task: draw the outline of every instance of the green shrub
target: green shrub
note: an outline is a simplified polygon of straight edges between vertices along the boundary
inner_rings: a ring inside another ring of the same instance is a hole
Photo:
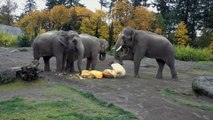
[[[0,31],[0,46],[5,47],[17,46],[17,37],[12,35],[10,35],[6,32],[4,31]]]
[[[29,36],[25,33],[21,33],[23,34],[19,35],[17,40],[18,42],[18,46],[21,47],[28,47],[32,44],[31,43],[29,39]]]
[[[175,46],[175,48],[176,56],[175,54],[176,59],[187,61],[207,61],[212,59],[213,57],[213,53],[212,55],[211,51],[206,48],[200,49],[202,48],[196,48],[196,49],[189,46],[183,47],[179,46]]]

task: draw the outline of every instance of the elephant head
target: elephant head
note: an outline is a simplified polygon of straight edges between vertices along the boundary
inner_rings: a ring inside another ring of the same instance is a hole
[[[99,60],[103,61],[104,59],[105,61],[106,55],[106,51],[109,45],[107,40],[103,39],[99,39],[100,43],[100,49],[99,56]]]
[[[76,48],[76,44],[75,44],[77,39],[79,39],[79,36],[77,32],[73,31],[59,31],[57,34],[59,37],[60,38],[59,41],[66,49],[67,47],[67,50],[74,50]]]
[[[114,50],[115,48],[115,53],[114,55],[115,59],[119,60],[120,62],[121,63],[122,63],[121,58],[121,54],[126,54],[132,50],[134,45],[135,34],[135,30],[129,27],[125,28],[124,28],[122,32],[119,34],[118,39],[115,45]]]
[[[67,54],[73,54],[69,52],[74,51],[78,53],[77,62],[78,68],[80,73],[81,71],[81,66],[84,53],[84,47],[82,42],[80,38],[78,33],[74,31],[59,31],[59,33],[58,33],[60,37],[60,38],[59,42],[67,48],[66,51],[67,51],[66,55],[67,53],[66,57],[69,55]],[[64,58],[66,59],[68,58]]]

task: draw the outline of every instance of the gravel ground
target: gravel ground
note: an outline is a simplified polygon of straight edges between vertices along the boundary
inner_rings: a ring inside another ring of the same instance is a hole
[[[112,103],[131,112],[137,116],[141,120],[213,120],[213,111],[206,111],[193,107],[182,104],[176,102],[171,98],[159,92],[163,89],[168,88],[175,91],[182,93],[192,95],[191,83],[194,78],[203,75],[213,75],[213,68],[208,65],[201,64],[193,62],[185,62],[176,60],[176,67],[178,74],[179,80],[174,82],[171,78],[170,72],[167,66],[165,67],[164,72],[164,78],[161,80],[155,78],[157,70],[157,64],[155,60],[146,58],[142,60],[140,70],[140,78],[134,78],[133,69],[133,62],[129,61],[124,61],[124,66],[127,72],[126,78],[114,79],[103,79],[99,80],[85,79],[81,80],[75,79],[69,77],[61,76],[56,76],[54,72],[55,70],[55,60],[53,57],[51,60],[51,68],[53,72],[47,73],[42,73],[47,79],[53,83],[59,83],[69,85],[76,89],[94,94],[96,97]],[[5,69],[13,67],[25,65],[31,62],[33,58],[31,48],[25,48],[28,50],[21,52],[17,49],[13,48],[0,48],[0,70]],[[26,95],[39,95],[41,90],[46,88],[31,87],[33,88],[28,91],[20,91],[4,93],[0,92],[0,100],[5,98],[8,99],[15,96]],[[108,65],[109,62],[114,60],[112,56],[107,56],[106,61],[99,61],[97,67],[98,70],[103,70],[110,67]],[[189,96],[192,100],[206,102],[209,104],[213,105],[213,100],[207,97],[203,97]],[[43,70],[43,62],[41,58],[39,68]],[[82,67],[85,68],[85,60]]]

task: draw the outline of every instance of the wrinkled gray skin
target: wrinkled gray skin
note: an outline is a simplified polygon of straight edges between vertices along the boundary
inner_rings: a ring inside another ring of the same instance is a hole
[[[56,57],[56,62],[57,72],[62,72],[64,68],[65,61],[67,56],[67,51],[70,50],[77,48],[76,47],[76,42],[79,41],[79,36],[76,32],[72,31],[49,31],[38,36],[34,39],[33,46],[33,51],[34,59],[39,60],[41,56],[43,58],[45,66],[44,67],[44,71],[50,71],[50,67],[49,60],[52,56]],[[79,58],[79,63],[81,63],[82,59]]]
[[[139,74],[139,69],[141,60],[145,57],[151,58],[155,58],[159,66],[156,78],[161,79],[163,78],[162,73],[165,63],[169,66],[171,73],[173,79],[178,79],[174,64],[175,62],[175,56],[173,47],[169,40],[162,36],[146,31],[140,30],[136,30],[129,27],[126,28],[125,27],[121,33],[120,33],[118,41],[116,42],[115,49],[115,59],[119,60],[119,61],[122,65],[122,60],[130,60],[134,61],[134,69],[135,77],[139,77],[138,72]],[[122,51],[122,50],[124,50],[124,55]]]
[[[87,70],[94,70],[97,63],[98,57],[98,53],[99,55],[99,60],[105,60],[106,54],[106,50],[108,47],[108,41],[107,41],[103,39],[98,39],[97,37],[86,34],[81,34],[79,35],[84,47],[84,54],[83,58],[87,58],[87,62],[86,67]],[[74,63],[77,59],[75,58],[77,58],[79,54],[78,51],[73,51],[68,53],[71,53],[68,56],[67,63],[66,67],[67,71],[74,72]]]

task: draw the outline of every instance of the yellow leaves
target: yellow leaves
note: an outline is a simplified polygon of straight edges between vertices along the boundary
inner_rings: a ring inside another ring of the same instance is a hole
[[[48,17],[48,12],[44,10],[38,11],[40,10],[35,10],[37,11],[32,11],[25,15],[20,21],[16,23],[16,25],[21,27],[23,30],[30,34],[30,37],[37,35],[37,33],[38,33],[41,28],[42,30],[42,26],[44,26],[46,21],[47,21]]]
[[[82,32],[85,33],[93,35],[101,38],[106,39],[108,38],[108,26],[106,22],[107,18],[106,19],[107,13],[104,13],[106,12],[100,10],[96,10],[96,12],[92,14],[91,15],[91,16],[87,18],[88,17],[83,18],[82,24],[80,29],[81,29]]]
[[[44,29],[40,29],[38,34],[41,34],[46,32],[46,30]]]
[[[181,21],[178,26],[178,27],[175,32],[175,36],[177,39],[178,45],[183,46],[187,45],[186,44],[190,39],[188,35],[187,36],[188,32],[188,31],[184,22],[182,21]]]
[[[86,8],[78,6],[77,7],[71,8],[71,10],[75,9],[77,13],[78,16],[85,17],[91,17],[94,13],[90,10]]]
[[[113,21],[114,29],[114,42],[116,42],[116,40],[117,40],[119,35],[123,28],[120,22],[118,21]]]
[[[149,11],[147,11],[149,10],[143,7],[136,7],[133,13],[134,17],[133,15],[133,20],[132,18],[129,22],[128,20],[128,25],[131,26],[136,29],[140,29],[150,31],[152,31],[152,23],[153,25],[156,20],[156,17],[154,13]]]
[[[61,5],[55,6],[49,10],[33,11],[25,15],[17,24],[34,38],[36,35],[50,30],[71,29],[75,30],[79,32],[90,34],[97,37],[105,39],[109,39],[109,25],[112,24],[108,21],[113,21],[113,40],[117,40],[118,35],[124,27],[130,26],[136,29],[140,29],[144,30],[153,31],[160,34],[163,32],[160,28],[152,27],[156,20],[155,14],[142,7],[138,7],[134,8],[131,3],[127,0],[120,1],[116,1],[112,10],[112,13],[108,14],[108,13],[101,10],[96,10],[96,12],[92,12],[92,11],[86,8],[78,6],[69,8]]]
[[[161,28],[156,28],[155,30],[155,34],[156,33],[160,35],[162,35],[163,32]]]
[[[70,16],[70,12],[69,9],[65,8],[65,6],[61,5],[53,7],[50,11],[50,15],[49,17],[54,29],[57,29],[58,30],[62,28],[64,24],[68,23],[69,21]]]
[[[116,1],[116,4],[115,2],[114,7],[112,11],[112,17],[116,20],[120,22],[122,22],[120,23],[124,26],[126,26],[127,21],[131,19],[133,14],[134,7],[130,4],[128,0],[123,0],[125,1]]]

